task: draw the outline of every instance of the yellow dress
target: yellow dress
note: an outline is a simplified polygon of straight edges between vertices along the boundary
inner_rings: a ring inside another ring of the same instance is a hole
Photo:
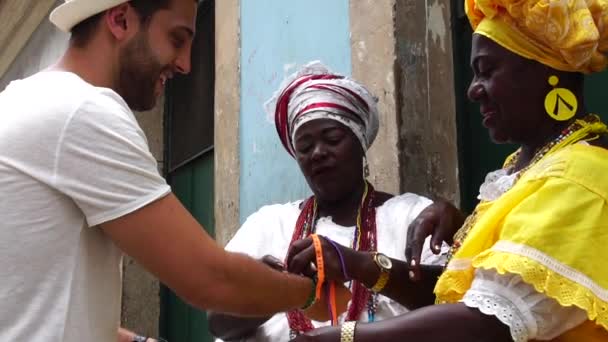
[[[608,341],[608,267],[604,264],[608,259],[608,150],[584,144],[574,144],[547,155],[526,171],[512,188],[495,201],[481,203],[476,210],[475,222],[438,282],[435,290],[439,303],[457,303],[471,286],[476,268],[492,269],[501,274],[507,273],[520,275],[525,282],[533,286],[539,292],[558,301],[563,306],[575,306],[587,312],[588,321],[560,336],[554,341]]]

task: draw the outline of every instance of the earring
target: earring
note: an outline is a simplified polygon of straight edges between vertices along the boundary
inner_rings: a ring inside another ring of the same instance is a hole
[[[363,167],[364,179],[365,179],[369,178],[370,174],[369,165],[366,156],[364,156],[363,159]]]
[[[560,121],[565,121],[571,119],[576,114],[578,107],[578,102],[574,93],[566,88],[556,88],[556,87],[559,82],[559,78],[554,75],[549,77],[548,81],[550,85],[554,87],[546,96],[544,103],[545,109],[548,115],[555,120]]]

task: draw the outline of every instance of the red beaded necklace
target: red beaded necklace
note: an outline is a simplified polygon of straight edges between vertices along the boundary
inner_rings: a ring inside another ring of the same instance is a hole
[[[355,230],[351,248],[360,251],[365,251],[369,252],[376,251],[377,247],[376,210],[374,205],[375,191],[372,185],[366,182],[365,189],[357,215],[357,226]],[[374,320],[377,303],[377,295],[373,294],[360,282],[353,280],[351,283],[351,290],[353,294],[352,300],[347,312],[346,321],[357,321],[366,305],[370,322]],[[307,237],[316,232],[316,225],[318,217],[316,197],[312,196],[305,203],[296,224],[290,245],[300,239]],[[291,338],[314,329],[311,321],[299,310],[295,310],[287,313],[288,320]]]

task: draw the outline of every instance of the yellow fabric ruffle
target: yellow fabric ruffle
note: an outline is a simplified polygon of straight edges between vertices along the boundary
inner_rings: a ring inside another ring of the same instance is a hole
[[[605,175],[608,168],[608,151],[601,148],[576,143],[548,155],[527,171],[512,189],[495,201],[482,203],[476,222],[438,282],[435,291],[439,303],[451,303],[460,301],[471,285],[476,268],[494,269],[501,273],[519,274],[524,281],[532,285],[540,292],[566,306],[574,305],[586,311],[590,321],[603,329],[590,329],[587,324],[583,333],[583,326],[576,328],[582,334],[568,333],[572,338],[591,337],[587,335],[590,331],[597,337],[608,338],[608,268],[604,265],[608,256],[608,193],[608,179]]]
[[[525,58],[532,59],[556,69],[565,71],[589,73],[602,71],[608,63],[608,0],[465,0],[465,11],[475,32],[491,39],[507,49]]]
[[[501,274],[507,273],[520,275],[525,282],[533,286],[539,293],[543,293],[556,300],[564,307],[573,306],[579,307],[587,312],[589,318],[608,330],[608,302],[599,298],[591,290],[576,282],[550,269],[541,263],[531,259],[510,253],[489,251],[479,256],[472,265],[476,268],[494,269]]]

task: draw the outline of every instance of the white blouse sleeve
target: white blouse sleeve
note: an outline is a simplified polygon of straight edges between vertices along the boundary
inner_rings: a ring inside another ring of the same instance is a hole
[[[462,300],[466,306],[480,310],[483,314],[495,316],[504,324],[510,328],[512,339],[517,342],[533,340],[551,340],[584,322],[588,319],[585,311],[577,307],[563,307],[557,301],[535,290],[533,286],[525,283],[519,275],[509,274],[502,275],[493,270],[478,269],[471,287],[467,292]]]
[[[433,202],[425,197],[410,193],[406,193],[391,198],[378,208],[376,219],[378,231],[378,251],[383,253],[392,258],[400,260],[405,260],[405,250],[407,243],[407,234],[409,225],[416,219],[421,212]],[[449,249],[449,245],[444,243],[439,254],[435,255],[430,248],[430,236],[425,240],[421,254],[421,264],[430,265],[445,265]]]

